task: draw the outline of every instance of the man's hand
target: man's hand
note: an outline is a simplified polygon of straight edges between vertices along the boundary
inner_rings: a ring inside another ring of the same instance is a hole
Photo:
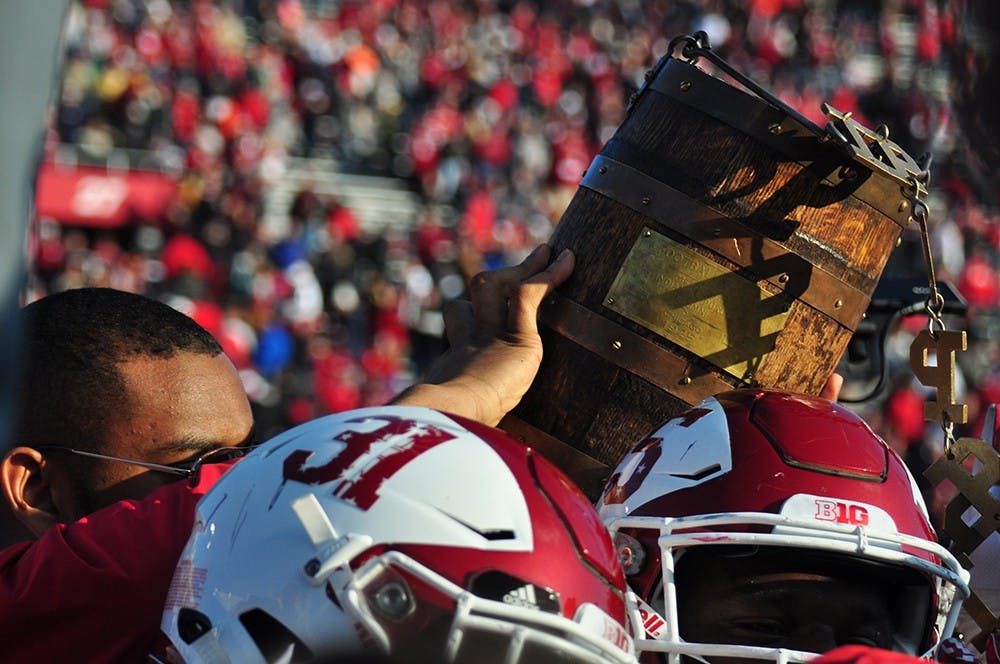
[[[543,351],[537,327],[537,311],[544,298],[570,275],[574,266],[574,256],[566,249],[546,268],[552,250],[546,245],[540,245],[519,265],[477,274],[471,281],[471,301],[452,301],[445,312],[445,325],[450,348],[433,364],[421,382],[411,387],[393,400],[394,404],[427,406],[459,415],[493,426],[518,403],[530,386],[541,362]]]

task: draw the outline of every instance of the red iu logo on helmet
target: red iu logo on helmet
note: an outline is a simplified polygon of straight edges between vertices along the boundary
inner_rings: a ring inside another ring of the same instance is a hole
[[[816,499],[816,509],[815,520],[836,522],[840,524],[868,526],[869,522],[869,513],[865,506],[837,501]]]
[[[313,451],[297,450],[287,457],[283,466],[284,480],[318,485],[339,480],[332,494],[367,511],[377,499],[379,487],[410,461],[431,448],[455,438],[453,434],[431,425],[391,416],[378,418],[385,421],[384,425],[370,432],[346,431],[333,438],[347,445],[340,453],[322,466],[306,467]],[[379,443],[386,443],[384,450],[372,449]],[[362,459],[370,454],[375,454],[375,459]],[[360,459],[360,468],[350,470]],[[359,422],[365,420],[357,419],[348,422]]]

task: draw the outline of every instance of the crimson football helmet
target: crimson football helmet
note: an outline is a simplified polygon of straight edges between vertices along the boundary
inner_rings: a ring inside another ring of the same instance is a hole
[[[794,569],[805,569],[814,561],[849,569],[848,578],[865,588],[869,581],[892,583],[893,608],[883,638],[891,637],[890,648],[911,654],[925,654],[953,630],[962,600],[968,596],[968,574],[936,540],[920,492],[902,460],[854,413],[828,400],[798,394],[748,389],[718,394],[665,423],[626,455],[609,480],[597,506],[619,549],[629,584],[639,598],[645,637],[636,641],[637,651],[663,653],[669,662],[716,657],[804,661],[816,655],[753,643],[688,642],[683,639],[685,610],[678,611],[679,587],[684,580],[685,555],[695,562],[708,551],[726,556],[791,561]]]
[[[326,416],[291,429],[256,449],[227,473],[198,504],[194,531],[177,567],[161,626],[175,652],[184,662],[269,662],[336,661],[354,656],[353,661],[502,661],[635,662],[624,576],[609,535],[587,498],[553,465],[501,431],[424,408],[379,407]]]

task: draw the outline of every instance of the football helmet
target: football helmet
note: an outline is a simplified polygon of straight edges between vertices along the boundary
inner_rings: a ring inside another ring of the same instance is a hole
[[[236,465],[199,501],[193,533],[177,565],[161,626],[172,647],[184,662],[267,662],[340,661],[340,657],[398,661],[505,661],[635,662],[624,576],[609,535],[587,498],[554,465],[499,430],[431,410],[412,407],[378,407],[325,416],[289,430],[257,448]]]
[[[862,586],[870,579],[898,581],[898,602],[887,615],[892,650],[922,655],[952,633],[962,600],[968,596],[968,574],[937,541],[916,483],[899,457],[854,413],[828,400],[793,393],[748,389],[718,394],[665,423],[626,455],[609,479],[597,507],[614,538],[630,585],[639,599],[645,636],[636,642],[637,651],[664,653],[669,662],[718,656],[803,662],[816,654],[752,644],[685,642],[684,613],[678,616],[678,587],[684,579],[685,554],[693,562],[706,552],[794,561],[795,569],[823,560],[851,571],[848,575]]]

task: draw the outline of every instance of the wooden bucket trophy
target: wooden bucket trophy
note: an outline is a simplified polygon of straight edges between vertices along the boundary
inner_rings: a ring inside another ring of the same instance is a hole
[[[710,395],[741,386],[759,386],[818,394],[862,317],[888,257],[907,222],[913,197],[925,193],[926,171],[890,140],[884,126],[873,132],[824,104],[830,122],[822,129],[736,71],[712,51],[704,33],[677,38],[632,99],[626,119],[590,165],[551,240],[554,255],[568,246],[576,255],[575,273],[541,306],[540,317],[545,357],[535,381],[520,405],[499,426],[551,458],[594,499],[623,454],[657,425]],[[741,90],[695,67],[700,57],[710,61],[750,91]]]

